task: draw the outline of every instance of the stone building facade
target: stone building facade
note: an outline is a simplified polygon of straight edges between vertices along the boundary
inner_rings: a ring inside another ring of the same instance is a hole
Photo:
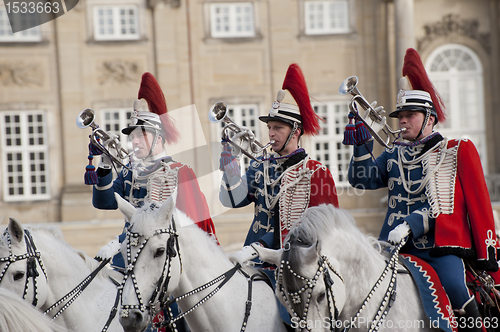
[[[70,242],[92,252],[121,229],[120,212],[95,210],[91,204],[91,187],[84,185],[83,179],[87,158],[90,129],[77,129],[75,118],[83,108],[94,108],[97,123],[104,129],[115,130],[125,126],[127,117],[136,98],[142,73],[148,71],[156,76],[166,96],[167,104],[183,133],[182,145],[171,147],[171,153],[195,168],[212,211],[221,243],[240,246],[251,219],[252,209],[226,211],[218,203],[217,192],[221,175],[217,171],[221,125],[208,122],[207,112],[216,101],[226,101],[234,122],[251,127],[263,143],[267,142],[265,127],[256,118],[268,112],[290,63],[298,63],[303,69],[316,110],[327,119],[319,136],[302,143],[309,153],[329,166],[338,185],[341,206],[354,213],[362,230],[376,235],[383,219],[385,191],[358,193],[348,186],[345,179],[350,155],[350,149],[340,144],[347,119],[347,107],[350,97],[338,94],[339,83],[355,74],[359,80],[358,88],[368,101],[376,101],[390,111],[395,105],[397,86],[405,50],[409,47],[417,48],[433,81],[445,100],[449,121],[439,130],[449,136],[472,138],[481,154],[493,201],[500,201],[500,133],[500,114],[496,109],[500,102],[500,25],[500,0],[209,0],[81,0],[71,11],[28,32],[9,34],[4,7],[0,23],[0,164],[2,168],[0,199],[2,215],[15,217],[23,223],[60,223]]]

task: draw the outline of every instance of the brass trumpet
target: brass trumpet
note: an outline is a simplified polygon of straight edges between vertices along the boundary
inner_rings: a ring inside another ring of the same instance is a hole
[[[107,132],[102,129],[94,122],[95,118],[95,113],[91,108],[87,108],[80,112],[76,119],[76,123],[77,127],[82,129],[90,126],[93,130],[90,136],[91,143],[99,150],[104,154],[110,157],[114,162],[127,169],[131,170],[132,169],[121,161],[129,156],[134,152],[130,153],[122,147],[119,141],[116,137],[112,138]],[[108,143],[108,149],[113,149],[117,153],[113,154],[105,148],[103,144],[97,141],[96,137],[103,142],[113,139]]]
[[[360,119],[376,141],[386,148],[392,148],[394,141],[399,137],[397,136],[407,128],[403,128],[398,130],[394,130],[387,124],[385,116],[382,116],[382,112],[378,113],[357,89],[358,79],[356,76],[351,76],[342,82],[339,88],[339,93],[343,95],[350,94],[353,96],[349,104],[349,110]],[[365,112],[359,113],[355,107],[354,102],[356,102]],[[387,137],[386,141],[378,134],[381,130]]]
[[[249,158],[259,163],[262,162],[256,158],[265,152],[265,149],[275,142],[271,141],[265,145],[263,145],[255,138],[255,134],[248,128],[237,125],[227,114],[228,108],[226,102],[220,101],[213,105],[209,111],[208,116],[210,122],[215,123],[225,122],[225,125],[222,130],[222,139],[226,141]],[[237,139],[240,140],[238,144],[233,141]],[[230,131],[234,133],[230,138]],[[248,146],[245,149],[243,146],[244,144]]]

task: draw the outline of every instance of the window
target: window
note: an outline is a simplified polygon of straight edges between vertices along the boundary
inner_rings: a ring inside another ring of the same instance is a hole
[[[348,0],[332,0],[328,1],[305,1],[305,34],[309,35],[336,34],[349,32],[349,25],[348,4]]]
[[[485,174],[487,165],[484,106],[483,72],[479,59],[472,50],[464,46],[456,44],[446,44],[433,51],[426,62],[426,69],[430,78],[443,100],[447,117],[446,123],[437,125],[437,130],[445,136],[451,138],[467,138],[474,142],[480,156]]]
[[[218,3],[210,5],[210,12],[211,34],[212,38],[228,38],[251,37],[255,36],[253,4],[249,2],[243,2],[241,3]]]
[[[41,40],[40,26],[36,26],[32,28],[17,32],[14,34],[12,30],[8,16],[6,10],[0,8],[0,42],[37,42]],[[32,26],[37,25],[37,23],[31,21],[34,20],[38,21],[38,15],[28,14],[30,13],[23,14],[19,13],[20,20],[19,24],[23,27]]]
[[[258,106],[255,104],[242,104],[238,105],[228,105],[228,109],[227,114],[236,124],[249,128],[255,135],[256,140],[260,141],[260,126]],[[246,156],[242,154],[240,161],[240,165],[242,174],[244,174],[250,165],[251,159]],[[221,121],[216,131],[219,136],[219,134],[226,124],[222,121]],[[228,133],[229,137],[233,137],[233,132],[229,130]],[[238,144],[238,140],[234,143]],[[221,149],[222,152],[222,146]]]
[[[329,102],[327,103],[313,103],[312,105],[316,113],[326,121],[320,121],[321,129],[319,134],[312,138],[313,148],[311,152],[311,158],[320,162],[329,169],[333,176],[337,186],[349,185],[347,176],[349,164],[352,154],[352,146],[346,146],[342,144],[344,136],[345,125],[348,123],[348,102]]]
[[[1,112],[0,121],[2,136],[3,182],[4,201],[13,201],[46,199],[50,198],[49,184],[48,153],[47,129],[45,121],[45,115],[43,111],[35,111],[9,112]]]
[[[118,135],[123,148],[131,150],[131,144],[128,139],[128,136],[122,133],[121,134],[121,130],[129,125],[129,119],[133,109],[104,109],[100,112],[101,114],[101,128],[108,133]]]
[[[138,10],[137,6],[130,5],[128,6],[96,6],[94,9],[94,38],[97,40],[134,40],[140,38],[139,32],[138,15]]]

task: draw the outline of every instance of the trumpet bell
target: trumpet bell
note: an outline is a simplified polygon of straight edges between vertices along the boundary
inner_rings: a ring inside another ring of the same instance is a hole
[[[362,121],[367,130],[368,130],[376,141],[386,148],[392,148],[395,141],[399,138],[399,134],[406,129],[393,130],[387,123],[385,115],[383,117],[383,112],[375,109],[364,97],[357,88],[358,80],[357,76],[351,76],[342,82],[339,88],[339,93],[343,95],[350,94],[353,96],[349,104],[349,113],[356,115],[358,120]],[[379,131],[386,135],[386,139],[382,138],[379,134]],[[358,108],[355,103],[359,106],[360,110],[358,113]]]
[[[208,114],[209,121],[213,123],[218,123],[222,121],[226,118],[227,110],[227,105],[224,101],[219,101],[212,106]]]
[[[343,95],[349,94],[353,92],[356,94],[360,94],[359,93],[356,88],[357,84],[358,84],[358,80],[357,76],[351,76],[342,82],[339,88],[339,92],[342,96]]]
[[[80,112],[76,119],[76,123],[77,127],[81,129],[86,128],[91,125],[94,121],[95,117],[95,113],[92,109],[88,108],[87,108]]]

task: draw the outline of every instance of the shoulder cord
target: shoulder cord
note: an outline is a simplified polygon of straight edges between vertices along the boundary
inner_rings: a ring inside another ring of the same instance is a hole
[[[297,167],[290,167],[285,170],[279,177],[271,182],[268,171],[267,162],[264,166],[264,195],[266,202],[267,206],[270,210],[274,208],[276,204],[279,200],[279,197],[290,187],[295,185],[301,180],[302,176],[298,176],[295,180],[287,184],[280,186],[279,192],[274,196],[268,195],[267,188],[268,185],[274,187],[283,177],[286,174],[293,169],[298,168],[302,165],[305,168],[309,159],[308,154],[302,161],[297,164],[296,163]]]
[[[403,147],[398,147],[398,166],[403,186],[406,192],[410,194],[415,194],[420,193],[423,189],[429,182],[434,174],[440,167],[445,159],[442,155],[441,150],[438,154],[438,161],[436,165],[432,170],[428,170],[424,178],[417,189],[411,190],[408,185],[404,172],[404,165],[412,165],[416,164],[420,162],[425,158],[427,158],[430,154],[434,152],[441,147],[439,145],[443,144],[442,149],[445,145],[448,140],[444,140],[439,142],[432,148],[417,158],[409,161],[405,158],[404,154],[405,148]]]

